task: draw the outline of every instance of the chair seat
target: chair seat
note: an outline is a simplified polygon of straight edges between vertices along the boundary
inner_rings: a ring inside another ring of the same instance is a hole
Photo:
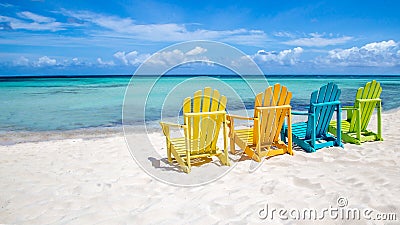
[[[292,135],[294,135],[298,138],[300,139],[304,139],[306,135],[307,125],[307,123],[305,122],[300,122],[298,123],[292,124]]]
[[[307,123],[305,122],[299,122],[301,123],[296,123],[292,125],[292,134],[297,137],[296,138],[305,140],[306,138],[305,139],[307,128]],[[327,137],[330,135],[328,134],[325,135],[320,137],[317,137],[317,141],[318,140],[322,138]],[[335,123],[336,125],[336,122]]]
[[[350,122],[346,120],[342,120],[341,123],[341,128],[342,132],[350,132]],[[335,128],[337,127],[337,121],[331,121],[329,125]]]
[[[241,129],[235,130],[236,137],[241,140],[244,144],[249,146],[253,145],[253,128],[249,128],[247,129]]]
[[[360,132],[361,136],[361,142],[379,140],[381,139],[377,134],[371,131],[367,130],[363,130]],[[355,131],[350,132],[350,122],[345,120],[346,121],[342,121],[341,126],[341,128],[342,132],[346,133],[346,135],[355,139],[357,138],[357,132]],[[330,126],[334,128],[332,131],[337,127],[336,121],[331,121]]]
[[[185,137],[181,137],[179,138],[174,138],[170,139],[171,144],[176,151],[181,157],[185,157],[187,154],[186,148],[186,144]],[[192,150],[190,154],[191,158],[195,158],[207,156],[220,154],[223,152],[218,149],[214,149],[208,150],[206,152],[201,149],[200,149],[196,151]]]
[[[178,148],[182,147],[180,146],[186,147],[185,137],[181,137],[179,138],[171,138],[170,140],[172,145],[174,145],[174,147]]]

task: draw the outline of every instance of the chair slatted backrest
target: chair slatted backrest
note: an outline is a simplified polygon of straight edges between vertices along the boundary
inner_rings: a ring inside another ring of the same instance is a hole
[[[381,87],[380,83],[375,80],[371,81],[373,82],[368,82],[364,87],[360,87],[357,92],[356,97],[355,107],[359,107],[358,106],[357,100],[362,99],[379,99],[382,91],[382,87]],[[361,115],[360,114],[361,122],[361,131],[362,131],[366,130],[372,115],[374,108],[376,107],[377,101],[374,101],[370,102],[361,102],[359,103],[363,109],[360,111]],[[353,113],[350,125],[350,132],[355,132],[357,128],[357,117],[356,113]]]
[[[211,151],[215,151],[219,132],[222,124],[225,120],[225,112],[227,100],[226,96],[221,96],[218,90],[213,90],[209,87],[205,87],[204,91],[200,90],[196,91],[193,98],[189,97],[185,98],[183,104],[183,114],[185,123],[188,127],[189,136],[185,137],[191,140],[190,148],[193,153],[207,153]],[[191,113],[198,113],[192,116]],[[214,114],[208,112],[210,112],[217,112]]]
[[[290,101],[292,97],[292,93],[288,91],[286,86],[282,86],[279,84],[275,84],[273,87],[271,86],[266,89],[264,93],[260,93],[256,95],[254,112],[255,118],[258,118],[258,125],[256,119],[255,121],[253,135],[253,143],[258,143],[258,136],[260,136],[261,144],[262,146],[269,145],[274,142],[278,141],[281,129],[288,111],[290,108]],[[288,106],[286,107],[277,107],[279,106]],[[257,129],[260,124],[260,130]]]
[[[310,104],[309,113],[314,113],[315,121],[314,125],[312,123],[312,119],[313,119],[311,115],[308,116],[308,121],[306,134],[305,139],[310,139],[313,131],[313,125],[315,128],[316,134],[316,138],[324,137],[327,133],[329,124],[335,111],[336,105],[326,104],[322,104],[327,103],[338,101],[341,93],[341,91],[336,84],[330,82],[326,85],[322,86],[319,90],[315,90],[312,94],[310,100]],[[318,106],[313,106],[314,104],[318,104]]]

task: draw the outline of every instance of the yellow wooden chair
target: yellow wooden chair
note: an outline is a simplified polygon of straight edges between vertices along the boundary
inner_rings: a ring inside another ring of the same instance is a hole
[[[234,115],[227,115],[228,125],[230,129],[229,135],[230,139],[230,149],[231,153],[235,154],[235,143],[251,158],[260,163],[262,157],[268,157],[288,153],[293,155],[292,146],[291,112],[290,101],[292,97],[292,93],[287,91],[287,87],[275,83],[274,87],[271,86],[266,89],[264,93],[257,94],[255,100],[254,117],[246,117]],[[234,119],[247,120],[253,120],[255,125],[251,128],[245,129],[234,129]],[[279,136],[285,120],[287,118],[288,139],[287,144],[280,140]]]
[[[184,125],[162,122],[160,122],[163,132],[166,137],[167,151],[168,161],[171,162],[175,159],[184,172],[189,173],[191,169],[191,160],[198,158],[217,156],[224,165],[230,165],[227,148],[226,121],[226,111],[225,111],[227,99],[225,96],[221,96],[218,90],[212,91],[211,87],[206,87],[203,92],[200,90],[195,92],[193,98],[189,97],[185,98],[182,106]],[[184,130],[184,137],[174,138],[170,136],[170,127],[181,128]],[[221,151],[217,146],[218,137],[221,129],[222,125],[224,144],[224,151]]]

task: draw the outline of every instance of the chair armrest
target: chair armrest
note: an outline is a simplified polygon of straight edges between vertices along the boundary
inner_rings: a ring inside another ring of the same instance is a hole
[[[167,122],[160,122],[160,124],[163,128],[163,126],[169,127],[180,128],[184,128],[188,127],[185,125],[178,124]]]
[[[357,107],[353,106],[342,106],[342,111],[346,111],[347,117],[346,115],[346,120],[350,120],[353,116],[354,111],[357,110]]]
[[[290,113],[293,115],[311,115],[312,113],[305,112],[293,111]]]
[[[342,110],[354,110],[357,108],[353,106],[344,106],[343,105]]]
[[[227,124],[229,128],[229,137],[233,137],[232,136],[234,132],[234,119],[247,120],[253,120],[253,121],[258,118],[246,117],[237,115],[227,114],[226,116]]]
[[[378,98],[376,99],[356,99],[356,101],[363,102],[379,102],[382,100]]]
[[[160,122],[160,124],[162,128],[163,132],[169,142],[170,140],[170,127],[177,128],[182,128],[186,129],[187,127],[187,125],[176,124],[174,123],[164,122]]]
[[[254,120],[254,118],[252,117],[239,116],[239,115],[228,114],[227,116],[227,120],[235,119],[246,120]]]

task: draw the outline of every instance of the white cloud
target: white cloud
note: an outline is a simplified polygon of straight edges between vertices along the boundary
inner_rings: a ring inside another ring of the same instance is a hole
[[[11,29],[19,29],[35,31],[39,31],[48,30],[52,31],[65,30],[66,24],[61,23],[56,21],[54,18],[46,17],[40,15],[25,11],[17,14],[20,18],[21,19],[5,16],[0,16],[0,22],[3,23],[8,24],[10,30]]]
[[[205,49],[201,47],[198,46],[193,49],[187,52],[186,55],[197,55],[207,52],[207,49]]]
[[[14,5],[7,3],[0,3],[0,6],[3,7],[7,8],[14,7]]]
[[[46,66],[52,66],[57,64],[57,63],[56,59],[49,58],[48,56],[43,56],[42,58],[41,56],[35,64],[35,66],[41,67]]]
[[[400,65],[400,56],[399,51],[400,44],[392,40],[388,40],[390,41],[375,42],[367,44],[361,47],[354,47],[347,49],[337,49],[329,51],[328,56],[324,58],[320,58],[316,63],[321,63],[338,65],[347,66],[395,66]]]
[[[376,53],[383,52],[387,52],[387,51],[392,49],[398,46],[398,45],[399,44],[392,40],[388,40],[390,41],[375,42],[367,44],[361,48],[368,50],[366,51],[378,52]]]
[[[36,67],[48,67],[55,66],[60,67],[83,66],[91,67],[97,65],[103,67],[110,67],[124,65],[128,66],[130,65],[137,66],[144,61],[151,55],[147,54],[140,54],[136,51],[134,51],[127,53],[123,51],[119,51],[113,55],[114,59],[109,60],[105,60],[99,56],[94,62],[87,59],[81,59],[77,57],[67,58],[61,58],[57,59],[46,56],[35,57],[17,56],[14,60],[10,61],[11,65],[15,66]]]
[[[237,34],[227,35],[229,36],[220,39],[220,41],[225,42],[234,43],[242,45],[261,46],[263,46],[268,39],[267,35],[262,31],[260,30],[252,30],[248,31],[243,29],[239,29]]]
[[[181,50],[177,49],[175,49],[171,51],[165,51],[159,52],[152,56],[147,63],[164,66],[173,66],[178,65],[184,62],[193,61],[209,61],[209,59],[205,56],[201,54],[205,53],[208,50],[200,47],[196,47],[192,49],[186,52],[186,53]]]
[[[52,11],[51,13],[67,17],[66,22],[59,21],[54,17],[50,17],[27,11],[16,13],[16,16],[4,16],[0,15],[0,30],[17,30],[40,31],[55,31],[66,30],[75,27],[86,27],[80,31],[87,33],[82,37],[68,36],[68,44],[83,45],[86,43],[104,46],[113,44],[109,39],[122,39],[126,42],[132,43],[137,41],[152,42],[174,42],[194,40],[213,40],[236,44],[256,46],[263,46],[269,39],[263,30],[250,30],[241,28],[237,29],[224,29],[220,30],[198,29],[198,25],[194,27],[190,24],[165,23],[157,24],[140,24],[136,21],[128,17],[122,17],[99,14],[88,11],[76,11],[62,10],[60,11]],[[36,34],[32,32],[32,37],[27,38],[21,36],[16,39],[1,39],[0,42],[14,43],[31,45],[33,43],[36,45],[46,46],[51,44],[56,45],[60,45],[64,40],[55,35],[46,33],[35,36]],[[50,41],[43,41],[44,38]]]
[[[175,65],[179,64],[185,60],[185,54],[181,50],[175,49],[176,50],[169,51],[165,51],[157,53],[151,57],[148,63],[162,65],[164,66],[169,65]]]
[[[71,59],[64,59],[62,65],[63,66],[67,67],[70,66],[90,66],[94,65],[92,63],[87,61],[88,60],[81,59],[77,57],[75,57]]]
[[[260,50],[254,55],[252,57],[255,61],[268,62],[273,62],[277,63],[281,65],[292,65],[296,64],[299,60],[299,58],[303,52],[304,50],[300,47],[294,47],[296,48],[280,51],[281,52],[270,51]]]
[[[20,57],[13,61],[13,64],[17,66],[29,66],[30,64],[30,63],[29,59],[23,56],[20,56]]]
[[[57,21],[53,18],[42,16],[28,11],[24,11],[17,14],[19,16],[22,18],[31,20],[35,22],[42,23],[49,23]]]
[[[115,59],[116,59],[124,65],[137,65],[141,63],[145,60],[151,55],[148,54],[140,54],[136,51],[132,51],[128,53],[125,53],[125,51],[118,51],[113,55]]]
[[[110,60],[112,61],[103,61],[102,58],[97,58],[97,63],[102,66],[113,66],[115,65],[114,61]]]
[[[168,23],[162,24],[139,24],[131,18],[123,18],[115,16],[111,16],[95,13],[88,11],[74,11],[62,10],[61,13],[66,16],[72,17],[87,24],[95,25],[101,28],[107,28],[95,33],[94,29],[91,35],[100,36],[127,38],[149,41],[180,41],[197,40],[217,40],[241,44],[261,45],[267,40],[267,36],[263,31],[259,30],[236,29],[232,30],[208,30],[204,29],[188,30],[185,24]]]
[[[27,55],[29,56],[20,56],[11,61],[11,65],[13,66],[32,67],[40,67],[42,68],[55,66],[60,67],[81,66],[91,66],[95,65],[91,62],[83,59],[83,60],[76,57],[70,58],[61,58],[57,59],[46,56],[44,56],[36,57]],[[99,60],[103,63],[100,65],[108,65],[109,62],[102,62],[101,59]]]
[[[285,31],[281,31],[277,32],[273,32],[272,34],[277,37],[283,37],[294,38],[295,36],[295,35],[289,32]]]
[[[331,37],[334,35],[330,34],[328,38],[324,37],[324,34],[312,33],[309,34],[310,37],[300,38],[283,42],[284,44],[296,46],[317,47],[322,47],[326,46],[333,45],[343,44],[353,39],[353,38],[348,36],[338,37]]]

